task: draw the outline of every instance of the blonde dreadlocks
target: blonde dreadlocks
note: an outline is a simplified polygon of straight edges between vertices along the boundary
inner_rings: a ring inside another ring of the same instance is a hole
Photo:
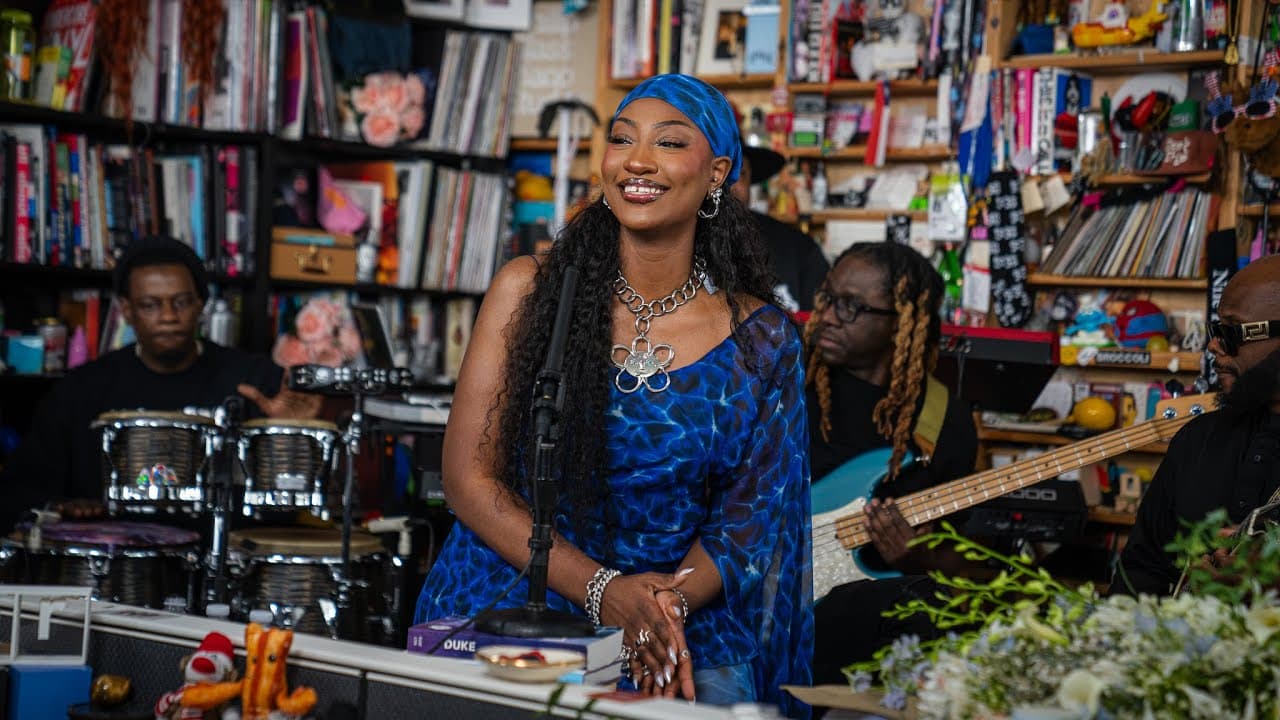
[[[926,384],[926,375],[935,368],[941,331],[940,307],[943,293],[943,279],[924,257],[912,248],[892,242],[854,244],[843,252],[832,265],[833,274],[845,258],[855,257],[883,271],[885,279],[884,293],[891,298],[896,313],[890,379],[886,393],[872,411],[879,434],[891,440],[893,450],[888,469],[890,479],[896,478],[911,439],[913,422]],[[819,431],[828,442],[832,428],[830,371],[814,341],[819,325],[819,312],[813,312],[805,328],[804,339],[808,351],[806,381],[813,385],[820,409]]]

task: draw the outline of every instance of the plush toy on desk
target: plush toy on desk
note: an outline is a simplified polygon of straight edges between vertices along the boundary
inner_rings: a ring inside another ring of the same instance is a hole
[[[202,684],[213,684],[234,680],[236,674],[233,663],[233,647],[229,637],[217,632],[210,632],[205,637],[194,654],[184,657],[182,664],[184,684],[179,688],[160,697],[154,708],[156,720],[210,720],[221,717],[221,704],[215,704],[205,709],[183,706],[182,701],[187,690]]]
[[[184,708],[210,709],[221,706],[239,695],[241,699],[240,713],[230,710],[223,714],[224,720],[280,720],[305,716],[317,702],[316,692],[311,688],[297,687],[289,694],[286,676],[286,662],[293,636],[293,631],[264,628],[256,623],[250,623],[245,629],[246,665],[245,678],[235,682],[201,683],[185,689],[180,702]]]
[[[1222,135],[1228,147],[1243,153],[1248,160],[1252,171],[1270,178],[1280,178],[1280,115],[1276,115],[1280,88],[1280,53],[1274,50],[1267,53],[1259,79],[1252,87],[1235,86],[1224,95],[1219,85],[1220,81],[1217,73],[1207,73],[1205,80],[1210,100],[1208,107],[1214,132]]]

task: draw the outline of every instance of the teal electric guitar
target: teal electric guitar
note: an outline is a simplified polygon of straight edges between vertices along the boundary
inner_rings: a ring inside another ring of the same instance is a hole
[[[896,501],[906,521],[914,527],[940,519],[958,511],[1085,466],[1156,442],[1167,441],[1188,421],[1214,407],[1208,394],[1166,399],[1157,405],[1158,419],[1098,435],[1040,455],[900,497]],[[822,599],[833,587],[860,579],[891,577],[900,573],[874,571],[862,564],[859,549],[870,542],[863,509],[885,478],[892,450],[884,447],[855,457],[811,485],[814,600]],[[910,456],[903,464],[915,462]]]

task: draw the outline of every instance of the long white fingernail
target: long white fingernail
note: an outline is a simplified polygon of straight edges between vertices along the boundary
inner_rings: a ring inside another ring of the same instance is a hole
[[[673,670],[670,666],[664,667],[664,675],[667,683],[671,682],[673,675]]]
[[[675,649],[669,646],[668,651],[668,656],[672,664],[677,664],[677,654]]]
[[[661,688],[665,687],[665,683],[663,674],[654,674],[655,681],[657,685]]]
[[[678,572],[677,576],[684,576],[689,574],[694,571],[694,567],[689,567],[683,569]]]

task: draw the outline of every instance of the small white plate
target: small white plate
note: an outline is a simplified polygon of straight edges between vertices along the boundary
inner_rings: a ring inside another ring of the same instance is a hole
[[[536,683],[553,682],[566,672],[582,667],[585,663],[585,657],[582,653],[561,649],[540,648],[516,645],[492,645],[476,649],[475,657],[484,662],[491,674],[502,679],[518,682]],[[542,659],[526,657],[531,653],[541,653]]]

